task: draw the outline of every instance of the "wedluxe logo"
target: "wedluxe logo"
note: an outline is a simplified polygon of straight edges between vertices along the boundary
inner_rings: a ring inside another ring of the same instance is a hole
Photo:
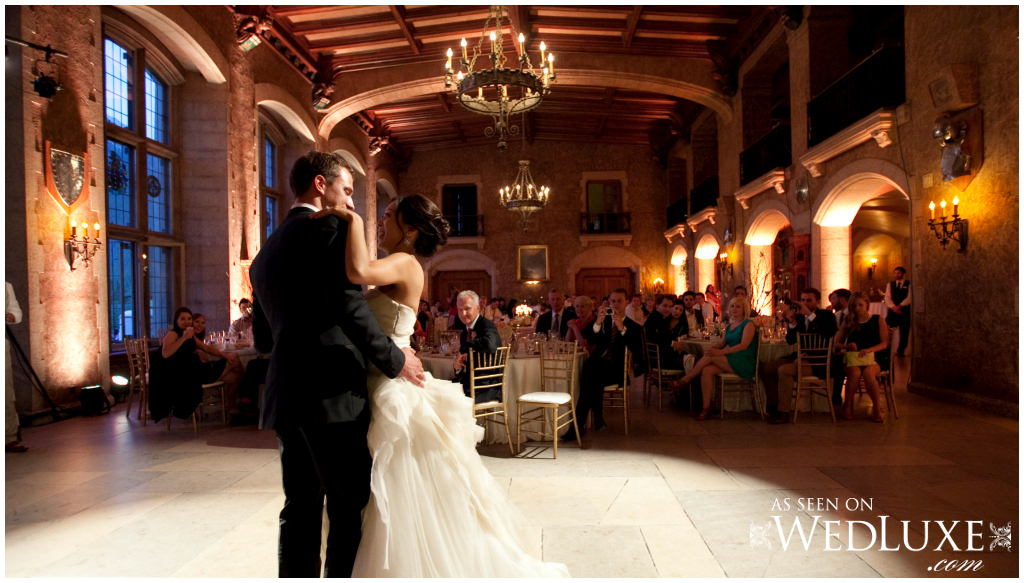
[[[806,523],[796,516],[787,530],[783,523],[783,515],[771,515],[773,522],[762,524],[750,523],[749,541],[751,549],[759,546],[773,551],[772,529],[775,528],[782,550],[786,551],[792,545],[801,545],[805,552],[818,545],[825,551],[843,551],[838,535],[845,530],[848,534],[846,551],[866,551],[876,548],[881,551],[900,551],[904,549],[912,552],[949,550],[956,551],[985,551],[983,521],[921,521],[924,541],[915,548],[911,543],[911,521],[901,519],[903,533],[902,540],[892,541],[887,539],[887,524],[894,519],[886,515],[877,515],[877,523],[861,520],[821,520],[822,516],[811,514],[812,522]],[[775,500],[771,510],[794,510],[806,512],[837,511],[840,507],[841,499],[804,498]],[[941,560],[933,566],[928,567],[928,571],[964,571],[975,572],[985,567],[981,559]],[[1011,551],[1012,539],[1012,522],[1008,522],[1004,528],[989,522],[991,534],[988,550],[993,551],[998,547]],[[869,511],[873,509],[873,499],[849,498],[841,506],[850,511]],[[854,544],[854,525],[861,525],[870,532],[870,541],[866,546],[858,547]],[[824,529],[824,536],[815,545],[815,537],[819,523]],[[794,539],[794,535],[799,536],[799,543]]]

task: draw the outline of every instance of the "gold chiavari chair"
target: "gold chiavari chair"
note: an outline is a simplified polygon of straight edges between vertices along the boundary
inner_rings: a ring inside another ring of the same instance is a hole
[[[130,417],[133,395],[137,389],[139,393],[139,407],[137,418],[145,426],[148,415],[148,393],[149,355],[148,338],[143,338],[125,340],[125,347],[129,363],[130,379],[127,401],[126,419]]]
[[[509,429],[506,402],[506,375],[509,347],[504,346],[497,349],[496,353],[484,353],[469,349],[470,396],[474,404],[473,412],[474,418],[483,420],[486,426],[487,422],[503,425],[512,455],[515,455],[515,446],[512,442]],[[481,403],[476,403],[476,390],[492,389],[500,384],[501,396],[501,401],[489,401]],[[497,415],[501,415],[501,420],[496,419]]]
[[[578,445],[582,448],[575,412],[575,400],[573,394],[577,376],[577,342],[540,342],[541,384],[541,391],[524,394],[517,401],[517,450],[521,452],[521,443],[519,437],[521,433],[531,433],[553,438],[553,457],[557,459],[559,430],[571,424],[576,434]],[[524,423],[541,423],[541,431],[523,429]],[[559,414],[559,408],[568,405],[568,412]],[[546,424],[551,424],[551,433],[544,432]],[[523,404],[534,407],[524,411]],[[563,386],[567,392],[557,392]],[[551,421],[547,419],[550,410]]]
[[[628,436],[629,408],[629,387],[630,389],[629,377],[632,366],[632,355],[628,347],[625,351],[623,374],[623,378],[620,385],[619,383],[604,386],[603,402],[603,406],[607,408],[622,408],[624,419],[624,433]]]
[[[889,353],[888,363],[888,367],[880,371],[878,379],[879,388],[883,391],[887,405],[893,412],[897,420],[899,416],[894,394],[895,372],[895,360],[896,358],[895,345],[892,341],[895,329],[897,328],[889,327],[889,345],[887,349]],[[860,395],[867,393],[864,377],[862,375],[855,398],[859,403]]]
[[[827,400],[833,423],[836,423],[834,407],[832,401],[833,382],[831,378],[831,358],[833,338],[814,334],[799,333],[798,338],[798,347],[796,366],[797,376],[794,390],[793,411],[793,423],[795,423],[798,415],[801,394],[805,391],[810,393],[824,396]],[[823,378],[817,376],[813,374],[805,375],[803,373],[806,367],[825,367],[825,374]],[[811,413],[813,413],[813,395],[811,401]]]
[[[643,399],[645,405],[649,405],[652,391],[656,390],[658,394],[658,412],[662,411],[663,392],[667,388],[667,384],[684,376],[684,371],[677,369],[667,369],[662,367],[661,362],[660,346],[656,343],[647,341],[645,331],[642,336],[648,363],[648,369],[645,376]]]
[[[760,330],[755,330],[755,338],[751,341],[757,343],[755,370],[754,377],[749,380],[744,379],[733,373],[720,373],[715,375],[716,383],[719,389],[720,419],[724,419],[725,401],[725,393],[730,392],[749,392],[755,410],[760,413],[762,420],[764,419],[764,410],[761,402],[758,384],[758,376],[760,361],[760,353],[761,345],[760,338],[761,334]]]

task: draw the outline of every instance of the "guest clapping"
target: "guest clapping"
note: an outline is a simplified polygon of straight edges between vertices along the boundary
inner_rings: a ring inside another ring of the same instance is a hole
[[[846,396],[841,416],[846,419],[853,419],[854,398],[862,376],[873,405],[872,421],[879,423],[884,422],[885,414],[880,401],[878,378],[882,364],[888,365],[888,355],[886,351],[889,345],[888,328],[879,316],[870,314],[870,302],[868,297],[860,291],[853,295],[850,305],[850,312],[844,321],[842,329],[836,335],[836,349],[845,351]]]

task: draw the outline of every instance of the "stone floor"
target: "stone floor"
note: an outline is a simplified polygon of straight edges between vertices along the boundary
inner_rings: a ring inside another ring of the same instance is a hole
[[[727,413],[724,420],[695,421],[689,411],[641,407],[639,393],[634,394],[629,437],[623,435],[621,418],[608,412],[609,429],[584,442],[584,450],[564,445],[554,461],[547,446],[526,446],[521,459],[510,459],[507,446],[480,446],[484,461],[531,523],[525,535],[531,552],[546,560],[566,563],[575,577],[850,577],[967,575],[963,572],[929,572],[940,560],[981,560],[982,567],[970,575],[1018,577],[1017,548],[990,550],[992,525],[1018,524],[1018,422],[912,395],[897,387],[900,416],[875,425],[866,419],[869,402],[865,396],[856,420],[833,424],[827,415],[802,416],[798,425],[768,426],[752,413]],[[173,427],[127,421],[123,404],[106,416],[74,419],[22,431],[28,454],[6,454],[6,576],[271,577],[276,575],[276,520],[283,500],[275,435],[248,427],[223,429],[210,419],[195,436],[187,423],[176,421]],[[878,528],[885,515],[888,548],[900,545],[900,551],[881,551],[864,524],[854,524],[854,546],[868,550],[849,550],[849,520],[862,520]],[[935,521],[942,521],[961,550],[967,546],[967,521],[976,520],[974,544],[984,552],[952,552]],[[810,511],[797,506],[797,499],[839,500],[839,510]],[[842,520],[829,542],[835,552],[825,550],[827,520]],[[798,519],[811,540],[806,550],[792,527]],[[925,551],[906,551],[902,520],[908,520],[907,543],[918,549],[928,536]],[[769,546],[757,543],[753,530],[766,528]],[[789,545],[784,550],[773,516],[778,516]],[[846,510],[849,499],[861,501],[871,509]]]

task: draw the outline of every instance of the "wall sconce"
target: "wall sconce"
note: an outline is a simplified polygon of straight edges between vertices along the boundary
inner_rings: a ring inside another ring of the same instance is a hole
[[[652,286],[655,294],[660,294],[663,292],[664,284],[665,283],[663,279],[659,277],[652,280]]]
[[[875,258],[870,258],[870,266],[867,272],[869,279],[872,279],[876,269],[878,260]]]
[[[930,215],[928,225],[932,229],[943,248],[952,240],[956,241],[959,245],[958,253],[964,253],[966,249],[968,236],[968,220],[960,219],[958,212],[959,199],[956,195],[953,200],[953,214],[951,219],[946,217],[946,208],[947,204],[944,199],[940,201],[941,213],[941,218],[937,221],[935,217],[935,204],[932,200],[929,205]]]
[[[94,224],[95,236],[90,239],[88,232],[89,227],[87,222],[83,221],[81,225],[83,233],[81,239],[77,235],[77,225],[75,221],[71,221],[71,236],[64,241],[65,257],[69,264],[71,271],[76,271],[75,263],[78,259],[82,260],[86,267],[89,267],[96,252],[101,244],[99,237],[100,226],[98,222]]]
[[[729,276],[732,277],[733,275],[733,264],[728,262],[728,252],[722,252],[719,257],[720,261],[720,266],[722,278],[724,280],[726,271],[728,271]]]

